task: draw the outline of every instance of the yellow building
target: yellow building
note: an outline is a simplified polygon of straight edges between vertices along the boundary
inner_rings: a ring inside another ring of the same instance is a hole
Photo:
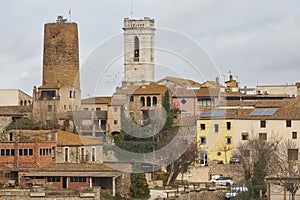
[[[226,110],[208,110],[202,112],[199,119],[197,121],[197,142],[199,150],[200,162],[201,165],[207,165],[208,160],[216,160],[225,163],[229,163],[229,160],[233,153],[233,149],[234,147],[233,142],[234,128],[233,123],[233,119],[226,119]]]

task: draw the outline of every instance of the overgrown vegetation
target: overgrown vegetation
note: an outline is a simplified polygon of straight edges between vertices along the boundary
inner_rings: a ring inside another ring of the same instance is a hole
[[[131,197],[134,198],[142,199],[146,199],[150,197],[150,190],[148,187],[148,185],[145,177],[144,174],[140,173],[132,173],[131,176],[131,184],[130,189]]]
[[[126,116],[123,107],[121,113],[121,119],[122,129],[119,135],[114,136],[114,141],[116,146],[122,149],[130,152],[139,153],[147,153],[155,151],[159,149],[163,148],[171,142],[179,131],[179,127],[175,125],[175,121],[180,113],[178,109],[171,107],[169,92],[167,91],[164,95],[162,104],[165,112],[163,113],[159,112],[151,113],[155,115],[155,118],[152,118],[142,127],[136,124],[134,120]],[[171,156],[177,159],[172,163],[167,166],[167,172],[160,178],[164,178],[165,184],[168,185],[174,185],[176,178],[180,173],[184,173],[188,171],[188,168],[191,163],[194,162],[197,155],[197,147],[195,143],[192,143],[189,147],[185,144],[183,154],[179,155],[173,155]],[[116,150],[117,154],[115,155],[120,158],[124,159],[124,155],[117,155],[118,153]],[[152,136],[153,134],[149,131],[153,131],[154,130],[156,134]],[[184,138],[179,138],[180,142],[184,140]],[[132,194],[136,191],[133,189]],[[170,152],[171,155],[175,152]],[[149,135],[152,137],[145,137]]]
[[[38,130],[43,128],[41,123],[36,122],[28,118],[24,117],[17,119],[13,122],[10,123],[6,128],[7,132],[9,130]]]

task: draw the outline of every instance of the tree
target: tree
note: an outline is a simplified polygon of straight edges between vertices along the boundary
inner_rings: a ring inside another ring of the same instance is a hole
[[[169,186],[170,185],[174,185],[176,179],[181,172],[182,174],[187,172],[189,167],[196,159],[198,155],[198,151],[197,147],[196,142],[193,142],[183,154],[176,160],[167,166],[167,172],[168,170],[167,177],[167,178],[165,182],[165,185]]]
[[[290,140],[283,140],[276,145],[276,152],[272,157],[270,161],[270,165],[272,166],[270,169],[270,174],[267,180],[269,180],[276,184],[286,188],[291,194],[292,198],[292,200],[295,200],[295,196],[300,187],[300,164],[298,158],[298,145],[294,142]]]
[[[283,187],[290,192],[293,200],[295,200],[295,196],[300,187],[300,164],[298,158],[298,147],[296,143],[290,140],[284,140],[278,136],[277,139],[261,140],[257,138],[250,140],[246,143],[240,144],[236,153],[241,157],[241,161],[245,174],[245,180],[249,180],[247,184],[250,190],[248,194],[257,198],[260,193],[260,191],[265,192],[266,190],[266,180],[275,184]]]
[[[9,130],[35,130],[42,129],[42,123],[36,122],[28,118],[24,117],[17,119],[13,122],[10,123],[6,128],[7,132]]]
[[[145,177],[144,174],[140,173],[132,173],[131,176],[131,184],[130,189],[131,197],[136,198],[142,199],[146,199],[150,197],[150,190],[149,190],[147,182]]]
[[[238,146],[238,151],[234,152],[241,158],[241,161],[244,171],[245,180],[247,180],[246,184],[250,190],[248,194],[254,197],[258,198],[261,192],[264,193],[266,192],[266,185],[265,178],[270,172],[271,166],[269,161],[273,158],[275,154],[277,149],[275,140],[260,140],[258,137],[253,139],[249,139],[247,143],[243,143]]]
[[[169,92],[166,91],[163,98],[162,105],[164,111],[160,110],[159,105],[157,110],[150,114],[154,115],[146,126],[141,127],[137,125],[135,121],[126,116],[123,107],[121,110],[121,119],[122,129],[120,134],[115,136],[114,137],[115,144],[120,148],[131,152],[140,153],[148,153],[153,152],[153,162],[153,166],[157,161],[161,164],[167,165],[167,178],[166,185],[173,185],[179,173],[186,173],[189,165],[194,161],[198,154],[197,145],[190,141],[195,141],[194,135],[196,131],[189,127],[178,127],[174,121],[178,118],[179,110],[171,106]],[[176,151],[169,151],[168,154],[163,160],[157,160],[155,157],[155,151],[159,150],[171,143],[175,143]],[[171,164],[168,162],[170,157],[174,159]],[[119,154],[120,157],[124,159],[124,155]],[[132,135],[137,135],[142,137],[135,137]],[[148,135],[152,137],[144,137]],[[154,131],[155,135],[152,134]],[[179,149],[182,151],[177,151]]]

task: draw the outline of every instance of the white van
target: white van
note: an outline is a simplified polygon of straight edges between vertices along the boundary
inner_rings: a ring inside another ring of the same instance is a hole
[[[225,199],[229,199],[233,197],[236,197],[239,193],[243,192],[248,191],[247,187],[243,186],[239,186],[241,187],[231,187],[230,191],[226,193],[225,198]]]

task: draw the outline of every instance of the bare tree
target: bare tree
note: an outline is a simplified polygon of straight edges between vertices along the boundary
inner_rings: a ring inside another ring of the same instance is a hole
[[[273,158],[276,153],[276,149],[278,149],[278,140],[270,139],[269,141],[256,138],[254,138],[238,145],[238,150],[234,153],[241,158],[241,162],[244,172],[245,180],[247,180],[247,184],[250,190],[250,194],[255,197],[257,197],[262,193],[266,192],[266,188],[265,177],[270,174],[271,164],[269,161]]]
[[[298,145],[294,142],[290,140],[286,140],[279,143],[278,143],[275,154],[274,153],[271,160],[270,158],[270,170],[269,174],[270,174],[267,180],[272,182],[277,185],[284,187],[287,191],[291,192],[292,200],[295,200],[295,196],[300,187],[300,163],[298,157]]]
[[[233,147],[228,144],[224,144],[220,146],[219,151],[224,152],[224,159],[226,165],[228,162],[227,156],[227,152],[234,150],[233,149]]]

